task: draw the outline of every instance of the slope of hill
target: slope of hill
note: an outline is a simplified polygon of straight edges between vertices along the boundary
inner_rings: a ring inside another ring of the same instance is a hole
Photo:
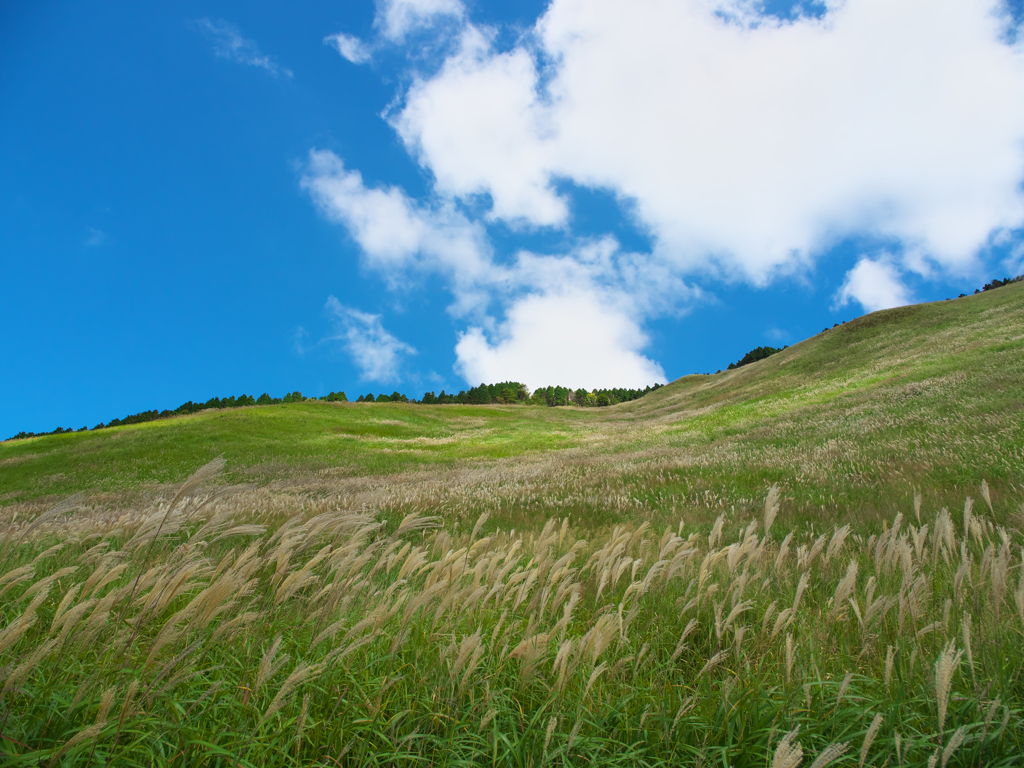
[[[874,313],[822,333],[758,363],[712,376],[687,376],[639,400],[603,410],[514,406],[426,406],[399,404],[292,404],[200,413],[190,417],[89,433],[58,435],[0,444],[0,502],[12,513],[17,505],[87,490],[98,501],[159,496],[163,485],[182,481],[194,467],[223,454],[232,480],[323,495],[355,495],[372,507],[376,502],[368,487],[401,486],[416,500],[444,476],[450,488],[497,497],[497,508],[522,508],[521,493],[555,499],[551,508],[606,522],[618,514],[658,517],[665,509],[748,504],[771,482],[784,484],[798,509],[845,515],[848,507],[885,512],[904,507],[917,489],[950,504],[965,486],[987,479],[997,495],[1023,485],[1024,409],[1024,283],[979,295]],[[568,483],[579,492],[554,493]],[[613,514],[601,499],[610,492]]]
[[[605,409],[299,404],[213,413],[101,432],[49,436],[0,445],[0,761],[6,766],[67,765],[407,765],[796,766],[801,764],[956,768],[1019,765],[1024,749],[1024,511],[1022,503],[1024,284],[966,299],[876,313],[727,374],[686,377],[640,400]],[[239,487],[216,487],[224,462],[216,458],[186,479],[191,468],[222,452]],[[53,498],[75,488],[85,495],[48,509]]]
[[[712,376],[690,376],[616,411],[621,420],[642,420],[650,434],[630,445],[630,450],[666,448],[677,451],[676,456],[718,472],[720,482],[757,486],[757,478],[783,482],[797,493],[807,488],[807,503],[842,509],[846,504],[875,505],[888,499],[906,503],[917,489],[938,495],[947,502],[985,477],[1007,491],[1024,485],[1024,284],[952,301],[910,306],[874,313],[824,332],[756,364]]]

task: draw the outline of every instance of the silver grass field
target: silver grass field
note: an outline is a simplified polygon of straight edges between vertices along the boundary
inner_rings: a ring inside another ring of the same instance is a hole
[[[487,514],[456,532],[436,518],[412,514],[393,524],[325,502],[307,512],[267,511],[251,488],[209,487],[224,465],[217,459],[199,470],[172,496],[130,517],[90,516],[75,497],[28,521],[10,520],[3,533],[0,584],[0,731],[5,765],[549,765],[919,766],[1020,765],[1024,747],[1021,674],[1024,627],[1024,510],[997,526],[987,483],[955,510],[922,508],[921,498],[870,535],[849,526],[791,525],[778,486],[769,487],[758,513],[728,510],[700,529],[619,524],[586,541],[568,517],[550,519],[530,533],[489,527]]]
[[[636,401],[595,409],[389,404],[293,403],[0,443],[0,766],[675,766],[751,768],[1023,766],[1024,745],[1024,283],[972,297],[875,313],[820,334],[758,363],[717,375],[689,375]]]

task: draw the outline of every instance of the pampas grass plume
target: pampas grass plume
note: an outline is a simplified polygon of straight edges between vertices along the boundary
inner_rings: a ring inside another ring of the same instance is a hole
[[[884,718],[880,712],[874,718],[867,732],[862,746],[858,768],[864,768],[871,745],[876,737]]]
[[[798,768],[802,761],[803,757],[803,752],[802,747],[799,743],[794,741],[800,730],[799,725],[797,728],[787,733],[780,742],[775,752],[772,763],[771,768]]]
[[[848,742],[839,744],[833,744],[826,748],[826,750],[820,754],[812,764],[810,768],[823,768],[847,752],[849,746]]]
[[[765,502],[764,519],[764,532],[766,537],[779,512],[780,506],[780,490],[778,486],[773,484],[769,489]]]
[[[949,761],[955,751],[964,741],[966,737],[966,726],[960,726],[950,738],[945,748],[942,753],[941,762],[942,768],[946,768]]]
[[[935,686],[938,709],[938,717],[939,733],[943,732],[944,728],[953,676],[964,651],[956,651],[955,642],[951,640],[945,647],[936,662],[935,667]]]

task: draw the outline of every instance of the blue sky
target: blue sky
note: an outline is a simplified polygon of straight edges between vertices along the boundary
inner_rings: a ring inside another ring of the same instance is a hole
[[[1024,269],[1024,53],[1018,40],[1019,4],[927,0],[851,0],[801,6],[733,0],[567,0],[516,2],[440,0],[351,0],[341,3],[7,3],[0,7],[0,360],[0,435],[92,424],[139,411],[234,394],[424,392],[504,379],[575,387],[636,386],[722,368],[756,346],[790,344],[877,307],[947,298]]]

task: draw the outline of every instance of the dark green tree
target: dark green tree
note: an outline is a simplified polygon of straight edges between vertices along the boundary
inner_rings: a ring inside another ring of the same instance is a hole
[[[482,384],[469,390],[467,394],[469,403],[474,404],[488,404],[492,402],[492,397],[488,387],[486,384],[480,383]]]

